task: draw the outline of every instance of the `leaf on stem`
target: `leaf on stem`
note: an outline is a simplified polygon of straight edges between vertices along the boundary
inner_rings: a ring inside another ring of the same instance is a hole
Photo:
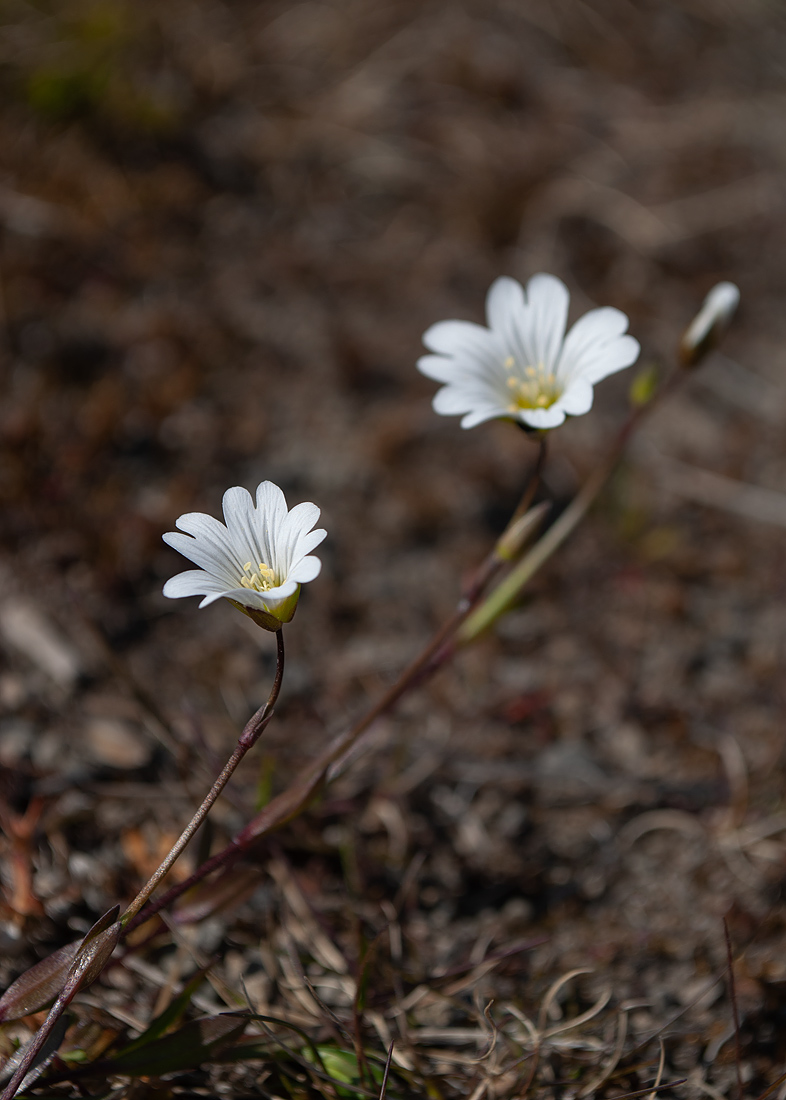
[[[496,556],[503,561],[509,562],[515,560],[540,527],[551,507],[550,502],[541,502],[528,510],[525,514],[514,520],[506,529],[498,541],[495,550]]]
[[[119,907],[115,906],[98,920],[82,940],[63,946],[36,964],[14,981],[0,999],[0,1023],[16,1020],[44,1008],[63,990],[68,980],[78,969],[80,974],[78,989],[91,984],[99,974],[118,942],[120,930],[116,923]]]
[[[123,928],[117,918],[119,914],[119,904],[115,906],[101,917],[88,932],[79,946],[67,977],[66,987],[73,987],[73,993],[92,984],[104,968],[119,941]]]
[[[153,1019],[144,1032],[118,1052],[115,1057],[120,1058],[130,1055],[136,1051],[148,1046],[176,1027],[181,1021],[191,1002],[193,996],[204,980],[211,967],[207,966],[198,970],[181,991],[163,1012]]]
[[[69,1025],[69,1020],[68,1016],[62,1016],[55,1024],[42,1047],[38,1051],[32,1061],[24,1078],[19,1087],[19,1091],[23,1091],[31,1086],[45,1071],[59,1048],[63,1040]],[[17,1051],[16,1055],[6,1063],[3,1069],[3,1079],[10,1078],[15,1070],[21,1063],[30,1047],[35,1040],[34,1036]]]
[[[41,1009],[54,999],[63,987],[74,958],[81,945],[79,940],[62,947],[36,964],[17,978],[0,998],[0,1023],[19,1019]]]
[[[173,919],[177,925],[198,923],[231,905],[233,908],[241,904],[255,891],[264,877],[259,869],[247,866],[239,868],[231,868],[214,881],[198,885],[188,892],[173,911]]]

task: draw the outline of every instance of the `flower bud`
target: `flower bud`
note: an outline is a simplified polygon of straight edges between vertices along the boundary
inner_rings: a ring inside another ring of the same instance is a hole
[[[740,291],[735,284],[728,282],[721,282],[711,289],[698,313],[683,335],[680,344],[680,361],[684,367],[693,367],[699,364],[704,358],[719,342],[728,327],[739,303]]]

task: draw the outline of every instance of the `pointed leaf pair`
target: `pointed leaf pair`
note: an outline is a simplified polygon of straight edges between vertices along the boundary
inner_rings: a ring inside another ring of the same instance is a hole
[[[0,998],[0,1022],[4,1022],[16,1020],[39,1010],[55,998],[62,988],[77,951],[81,945],[79,940],[62,947],[36,964],[17,978]]]
[[[17,978],[0,998],[0,1023],[16,1020],[39,1010],[52,1002],[63,989],[77,961],[81,960],[80,970],[82,974],[79,987],[92,983],[101,971],[119,938],[119,931],[113,930],[120,908],[116,906],[100,918],[83,939],[64,946],[43,959]]]

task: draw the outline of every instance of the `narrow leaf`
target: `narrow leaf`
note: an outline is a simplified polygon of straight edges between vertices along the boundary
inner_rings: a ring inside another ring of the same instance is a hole
[[[65,1036],[70,1020],[65,1016],[61,1016],[51,1031],[46,1040],[33,1059],[27,1073],[19,1086],[20,1092],[32,1086],[35,1082],[45,1071],[53,1059]],[[14,1059],[4,1069],[15,1069],[20,1064],[28,1048],[34,1042],[34,1038],[21,1048]],[[8,1073],[9,1079],[12,1074]]]
[[[59,949],[36,964],[17,978],[0,998],[0,1022],[16,1020],[39,1010],[44,1007],[55,998],[62,988],[77,951],[81,945],[78,940]]]
[[[246,867],[230,869],[213,882],[201,884],[187,893],[174,911],[173,916],[177,925],[197,923],[218,912],[229,905],[236,907],[249,897],[263,880],[263,876],[257,868]]]
[[[120,909],[119,904],[118,903],[98,919],[86,934],[82,941],[82,946],[87,946],[97,937],[117,921]]]
[[[210,967],[206,967],[199,970],[189,981],[180,993],[160,1015],[153,1019],[145,1031],[117,1053],[116,1057],[123,1057],[151,1043],[179,1024],[188,1007],[195,992],[203,982]]]
[[[94,982],[103,970],[118,943],[123,931],[122,925],[119,921],[115,922],[96,931],[97,925],[90,931],[80,945],[68,974],[64,993],[67,989],[70,993],[69,1000],[77,990],[86,988]],[[108,916],[112,914],[117,915],[120,908],[116,907]]]

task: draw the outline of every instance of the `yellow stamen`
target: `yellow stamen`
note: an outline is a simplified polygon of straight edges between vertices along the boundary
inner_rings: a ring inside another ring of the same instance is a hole
[[[503,364],[506,370],[509,370],[513,368],[515,364],[515,359],[511,356],[509,356],[505,359]]]
[[[245,576],[240,578],[240,583],[242,587],[262,592],[271,589],[276,583],[274,570],[263,562],[258,562],[258,570],[253,570],[251,560],[243,566]]]
[[[541,361],[537,366],[529,364],[522,369],[518,368],[510,377],[506,378],[506,385],[512,391],[511,395],[515,402],[507,407],[512,413],[528,409],[547,409],[561,397],[562,389],[553,371],[547,371]],[[513,357],[508,357],[504,362],[505,369],[510,370],[515,364]]]

